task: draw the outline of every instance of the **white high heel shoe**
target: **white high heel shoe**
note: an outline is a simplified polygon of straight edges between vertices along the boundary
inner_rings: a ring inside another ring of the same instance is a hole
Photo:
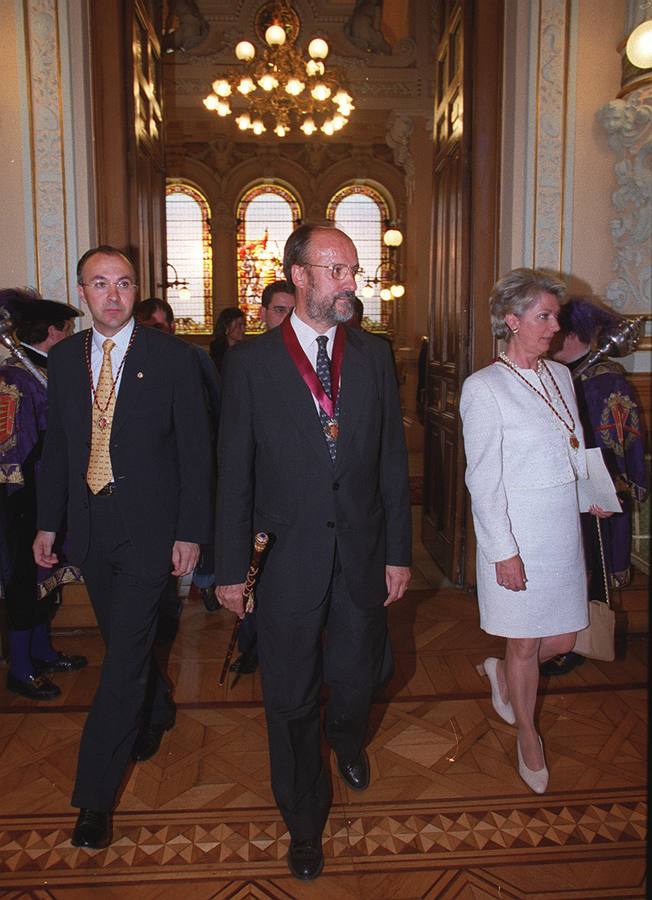
[[[510,702],[506,702],[502,700],[498,682],[497,669],[498,659],[494,658],[486,658],[482,664],[479,664],[476,668],[480,675],[486,675],[490,683],[491,689],[491,699],[493,707],[497,714],[506,722],[511,725],[516,724],[516,718]]]
[[[544,794],[547,788],[549,779],[549,773],[544,761],[544,768],[537,770],[532,770],[528,768],[524,762],[521,752],[520,745],[517,738],[517,747],[518,769],[519,775],[531,790],[538,794]],[[543,755],[543,746],[540,736],[539,741]]]

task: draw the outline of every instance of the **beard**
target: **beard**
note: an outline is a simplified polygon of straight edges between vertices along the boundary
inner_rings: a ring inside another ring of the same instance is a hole
[[[353,317],[355,292],[351,291],[341,291],[327,295],[319,295],[311,284],[306,297],[306,310],[309,317],[313,320],[334,325],[348,321]]]

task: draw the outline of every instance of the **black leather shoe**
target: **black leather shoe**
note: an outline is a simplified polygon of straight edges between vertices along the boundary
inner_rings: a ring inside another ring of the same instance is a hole
[[[79,670],[87,666],[88,662],[87,657],[80,655],[69,655],[59,652],[57,658],[52,661],[33,659],[32,661],[38,674],[44,674],[57,672],[66,673]]]
[[[584,662],[585,657],[570,651],[569,653],[556,656],[541,665],[540,670],[541,674],[545,676],[553,676],[566,674],[578,667]]]
[[[201,596],[205,609],[210,612],[215,611],[220,608],[220,604],[215,595],[214,588],[201,588],[200,591]]]
[[[290,845],[287,858],[289,870],[296,879],[307,881],[316,879],[322,871],[324,863],[323,853],[321,845],[321,839],[300,841],[292,839]]]
[[[346,762],[338,757],[337,761],[339,773],[348,786],[354,790],[363,791],[369,786],[370,780],[370,775],[368,758],[366,752],[362,751],[358,759],[352,762]]]
[[[132,751],[132,760],[135,762],[141,762],[146,761],[156,755],[159,749],[164,733],[174,727],[176,716],[176,709],[172,701],[169,701],[170,709],[170,714],[168,719],[162,724],[149,724],[147,727],[143,727],[139,733]]]
[[[105,811],[96,811],[82,807],[79,813],[70,843],[75,847],[84,847],[94,849],[102,849],[110,844],[110,813]]]
[[[29,676],[25,679],[19,679],[8,671],[6,685],[7,689],[13,692],[24,696],[34,700],[44,700],[53,699],[59,696],[61,692],[60,688],[48,679],[39,674],[33,676]]]
[[[252,674],[258,669],[258,656],[256,651],[249,651],[244,653],[243,653],[231,664],[230,671],[241,674]]]

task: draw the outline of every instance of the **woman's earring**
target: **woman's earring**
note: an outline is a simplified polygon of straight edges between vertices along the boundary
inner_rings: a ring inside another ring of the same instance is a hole
[[[512,334],[518,334],[519,332],[519,328],[513,328],[512,330],[511,328]]]

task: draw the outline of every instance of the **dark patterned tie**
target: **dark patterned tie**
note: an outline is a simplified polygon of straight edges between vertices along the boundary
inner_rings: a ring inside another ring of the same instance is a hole
[[[319,335],[316,339],[318,346],[318,351],[316,361],[316,372],[325,393],[331,400],[331,372],[330,361],[326,349],[328,338],[326,335]],[[335,462],[336,457],[337,441],[336,437],[333,437],[328,426],[331,421],[320,405],[319,410],[319,415],[321,423],[324,429],[325,438],[332,461]],[[337,419],[337,410],[335,410],[335,419]]]

